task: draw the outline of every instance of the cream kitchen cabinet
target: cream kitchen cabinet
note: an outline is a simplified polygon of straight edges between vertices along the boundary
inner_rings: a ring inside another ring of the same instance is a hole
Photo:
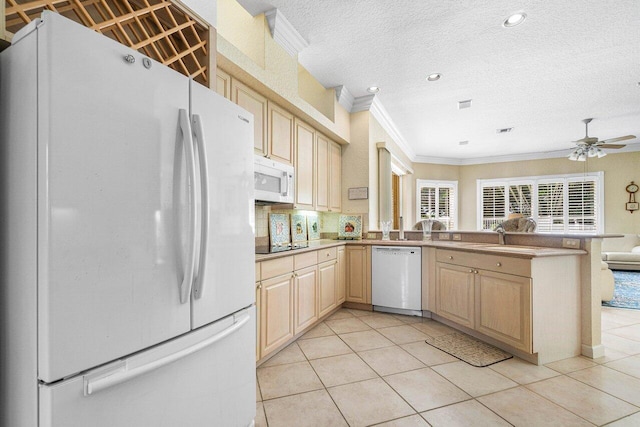
[[[232,101],[254,115],[254,153],[264,156],[268,156],[267,129],[267,124],[268,120],[267,113],[267,99],[255,91],[232,77],[231,82],[231,101]]]
[[[216,92],[220,95],[227,99],[231,100],[231,77],[228,73],[218,68],[216,70]]]
[[[264,357],[286,342],[294,336],[294,290],[293,257],[285,257],[261,262],[260,303],[260,358]]]
[[[267,127],[268,131],[267,150],[266,156],[272,159],[283,163],[290,164],[294,163],[294,116],[269,100],[267,106],[268,122]]]
[[[255,289],[256,307],[256,360],[261,359],[260,330],[261,321],[260,323],[261,303],[261,270],[261,263],[255,263],[255,281],[256,285]]]
[[[438,315],[500,341],[526,353],[531,353],[533,348],[532,339],[531,260],[447,250],[436,250],[436,311]]]
[[[329,176],[330,164],[329,151],[330,141],[321,134],[318,133],[316,140],[316,160],[315,164],[316,186],[316,201],[315,208],[319,211],[329,211]]]
[[[363,304],[371,304],[371,246],[365,245],[346,245],[346,297],[344,301]]]
[[[329,204],[328,210],[332,212],[341,212],[342,188],[342,181],[341,177],[342,167],[342,161],[341,146],[334,142],[329,142],[329,174],[328,178]]]
[[[337,304],[341,304],[345,301],[346,297],[346,255],[344,246],[337,247],[337,270],[338,268],[337,277]]]
[[[335,247],[331,247],[318,251],[318,267],[319,283],[318,306],[319,316],[321,317],[327,314],[337,307],[337,290],[338,278],[337,255],[337,251]]]
[[[318,319],[318,279],[317,256],[315,252],[308,252],[294,256],[294,308],[294,335],[300,333],[315,323]]]
[[[295,158],[294,165],[296,173],[295,176],[295,208],[300,209],[315,209],[315,163],[316,153],[315,130],[305,123],[295,118],[294,123]]]

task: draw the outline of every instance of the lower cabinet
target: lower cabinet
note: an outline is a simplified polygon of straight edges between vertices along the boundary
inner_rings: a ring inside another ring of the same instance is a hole
[[[336,285],[337,293],[337,304],[341,304],[345,302],[346,296],[346,254],[344,246],[338,248],[337,253],[337,287]]]
[[[337,294],[336,290],[338,269],[337,268],[337,260],[331,260],[318,265],[319,285],[318,307],[319,311],[319,316],[321,317],[333,310],[337,305]]]
[[[294,277],[292,273],[261,281],[260,305],[260,352],[262,358],[286,342],[294,336]]]
[[[294,334],[300,333],[315,323],[318,319],[318,269],[315,265],[294,272],[295,302],[295,315]]]
[[[532,278],[523,276],[530,273],[530,261],[525,259],[465,254],[442,250],[438,250],[436,268],[436,313],[440,316],[486,335],[527,353],[533,353],[532,326]],[[506,273],[495,270],[500,270],[510,272]],[[513,274],[509,273],[519,273],[524,275]]]
[[[346,246],[346,301],[351,302],[365,304],[371,304],[371,246],[366,245],[360,246]]]

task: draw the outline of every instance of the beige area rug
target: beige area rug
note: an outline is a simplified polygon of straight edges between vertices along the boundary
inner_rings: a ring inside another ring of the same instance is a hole
[[[460,333],[453,333],[432,338],[428,338],[425,342],[475,367],[484,367],[512,358],[513,356],[497,348],[468,335]]]

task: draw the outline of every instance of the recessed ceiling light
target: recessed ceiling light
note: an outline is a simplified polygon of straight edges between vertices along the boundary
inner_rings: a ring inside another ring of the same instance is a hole
[[[522,12],[518,12],[510,16],[504,21],[502,25],[505,27],[512,27],[516,26],[520,24],[525,20],[527,16],[526,13]]]
[[[380,90],[380,88],[376,86],[372,86],[367,88],[367,92],[374,94],[378,93]]]
[[[470,98],[469,100],[465,100],[461,101],[458,102],[458,109],[463,109],[470,108],[472,103],[472,101]]]
[[[430,74],[426,79],[428,81],[436,81],[438,80],[443,76],[439,73],[432,73],[434,74]]]

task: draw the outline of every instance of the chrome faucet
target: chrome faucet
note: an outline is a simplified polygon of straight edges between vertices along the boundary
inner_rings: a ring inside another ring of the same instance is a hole
[[[501,223],[495,228],[494,232],[495,230],[499,235],[499,244],[501,245],[505,245],[505,230]]]

